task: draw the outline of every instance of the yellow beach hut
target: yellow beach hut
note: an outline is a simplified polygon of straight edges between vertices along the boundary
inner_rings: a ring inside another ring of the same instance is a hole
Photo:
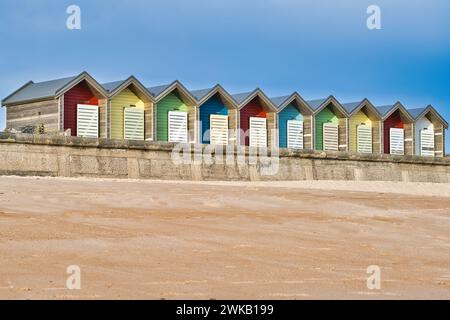
[[[143,140],[153,140],[153,119],[152,115],[153,111],[153,99],[151,95],[143,85],[133,76],[125,80],[101,84],[109,94],[107,113],[108,121],[108,137],[114,139]]]
[[[372,103],[367,99],[365,99],[360,102],[343,103],[342,106],[346,109],[349,114],[349,149],[351,152],[380,154],[382,151],[381,139],[382,133],[382,119],[381,115]]]

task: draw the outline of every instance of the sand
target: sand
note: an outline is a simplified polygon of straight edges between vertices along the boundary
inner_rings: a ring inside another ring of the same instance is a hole
[[[0,299],[300,299],[450,299],[450,184],[424,184],[414,183],[305,181],[301,182],[184,182],[87,179],[0,177]],[[66,286],[68,265],[79,265],[81,272],[81,290],[69,290]],[[381,290],[367,289],[368,265],[378,265],[381,271]]]

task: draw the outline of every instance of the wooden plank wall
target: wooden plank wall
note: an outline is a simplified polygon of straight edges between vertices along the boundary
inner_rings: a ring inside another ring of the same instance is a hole
[[[288,124],[287,126],[288,121],[293,120],[304,121],[304,116],[296,106],[292,103],[287,105],[283,110],[279,112],[277,116],[278,120],[277,122],[278,126],[279,148],[288,148]]]
[[[54,132],[59,130],[58,100],[52,99],[51,100],[41,101],[11,106],[7,106],[6,116],[7,114],[6,123],[6,128],[19,130],[25,126],[44,124],[44,132]]]
[[[59,109],[58,110],[59,114],[59,118],[58,131],[61,131],[61,133],[64,129],[64,100],[63,96],[61,97],[59,97],[57,102],[58,102]]]
[[[249,144],[249,133],[250,117],[258,117],[267,118],[267,114],[264,110],[262,106],[261,102],[259,98],[255,98],[248,102],[242,109],[241,107],[239,116],[240,128],[240,144],[248,146]]]
[[[109,124],[111,128],[110,131],[110,135],[112,139],[124,139],[124,108],[133,105],[137,108],[145,110],[144,102],[130,90],[131,89],[126,88],[116,95],[110,100],[110,120]],[[145,122],[145,115],[144,120]]]
[[[196,132],[197,128],[197,107],[195,106],[187,106],[188,112],[188,126],[189,142],[197,142],[198,140],[198,132]]]
[[[108,136],[108,129],[107,114],[107,105],[108,103],[107,99],[99,99],[98,103],[99,109],[99,137],[102,138],[107,138]]]
[[[70,129],[72,137],[77,135],[77,105],[80,104],[92,105],[99,106],[99,98],[94,95],[86,81],[83,81],[78,84],[69,90],[64,94],[64,130]]]
[[[381,126],[382,122],[380,121],[372,121],[372,132],[373,146],[372,153],[376,154],[380,154],[382,152],[381,145],[382,147],[381,136],[381,130],[382,130]]]
[[[312,138],[312,122],[313,116],[311,115],[309,116],[304,116],[304,149],[313,149]]]
[[[237,126],[238,116],[238,110],[233,108],[229,109],[228,113],[229,119],[229,144],[233,145],[237,145],[238,141],[237,142],[238,136]]]
[[[323,150],[323,124],[329,122],[341,125],[341,123],[335,114],[331,111],[329,107],[327,107],[323,109],[317,114],[316,114],[314,118],[315,124],[314,123],[315,129],[315,135],[314,133],[315,139],[315,150]],[[339,134],[340,136],[340,132],[339,130]],[[345,133],[344,138],[346,135]]]
[[[277,114],[274,112],[267,112],[266,116],[267,120],[267,129],[268,133],[267,135],[268,141],[268,145],[266,145],[270,148],[274,147],[278,147],[278,143],[277,128],[277,123],[276,118]]]
[[[151,102],[144,102],[144,112],[145,132],[145,139],[148,140],[154,140],[153,137],[153,103]]]
[[[221,96],[217,93],[211,97],[200,106],[198,112],[198,119],[199,123],[198,124],[199,128],[198,132],[199,136],[198,143],[210,144],[210,137],[205,134],[210,131],[210,117],[213,113],[213,115],[220,115],[229,116],[229,109],[225,105],[220,97]],[[228,125],[230,129],[230,124],[228,124]]]
[[[355,114],[351,117],[349,119],[349,148],[348,146],[349,151],[353,152],[357,152],[357,145],[358,147],[357,138],[357,129],[360,124],[364,123],[369,126],[373,128],[373,123],[372,121],[362,109]],[[374,149],[373,144],[374,138],[372,135],[372,149]]]
[[[441,157],[444,156],[444,132],[444,128],[442,124],[434,124],[435,142],[435,156]]]
[[[405,155],[413,155],[414,153],[414,135],[413,124],[411,123],[404,123],[404,130],[405,138],[404,136],[405,142],[404,146],[405,150]]]
[[[384,120],[383,127],[383,152],[387,154],[391,153],[390,152],[390,129],[393,128],[405,128],[402,120],[398,111],[397,109],[397,111],[390,115],[388,118]],[[406,139],[406,134],[405,137]]]
[[[195,128],[194,130],[196,115],[196,107],[188,106],[184,103],[176,92],[172,92],[165,97],[156,104],[156,120],[155,118],[156,134],[153,140],[162,141],[168,141],[168,111],[177,111],[188,112],[188,120],[189,136],[189,140],[191,140],[195,134]]]
[[[347,118],[338,118],[338,122],[339,126],[338,128],[339,132],[339,151],[346,151],[348,150],[347,137]]]

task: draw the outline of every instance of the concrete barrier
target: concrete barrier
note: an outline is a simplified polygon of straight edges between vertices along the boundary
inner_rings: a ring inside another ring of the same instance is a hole
[[[91,177],[186,180],[324,180],[369,180],[450,183],[450,158],[429,158],[413,156],[369,155],[339,152],[324,152],[305,150],[298,151],[283,149],[268,151],[267,156],[256,159],[251,157],[253,149],[232,146],[227,155],[220,156],[225,147],[211,150],[211,146],[197,145],[183,155],[190,159],[189,163],[177,163],[173,158],[173,151],[176,146],[172,143],[102,139],[23,134],[0,133],[0,175],[38,176]],[[276,163],[276,170],[267,174],[267,167]],[[266,159],[273,162],[267,164]]]

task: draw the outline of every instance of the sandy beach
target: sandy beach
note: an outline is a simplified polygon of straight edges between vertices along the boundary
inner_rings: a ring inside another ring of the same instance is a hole
[[[450,299],[450,185],[418,183],[321,181],[276,182],[185,182],[91,179],[0,177],[0,299],[307,299]],[[78,265],[81,271],[81,290],[66,289],[66,270],[69,265]],[[368,265],[378,265],[381,271],[381,290],[369,290],[366,285]]]

